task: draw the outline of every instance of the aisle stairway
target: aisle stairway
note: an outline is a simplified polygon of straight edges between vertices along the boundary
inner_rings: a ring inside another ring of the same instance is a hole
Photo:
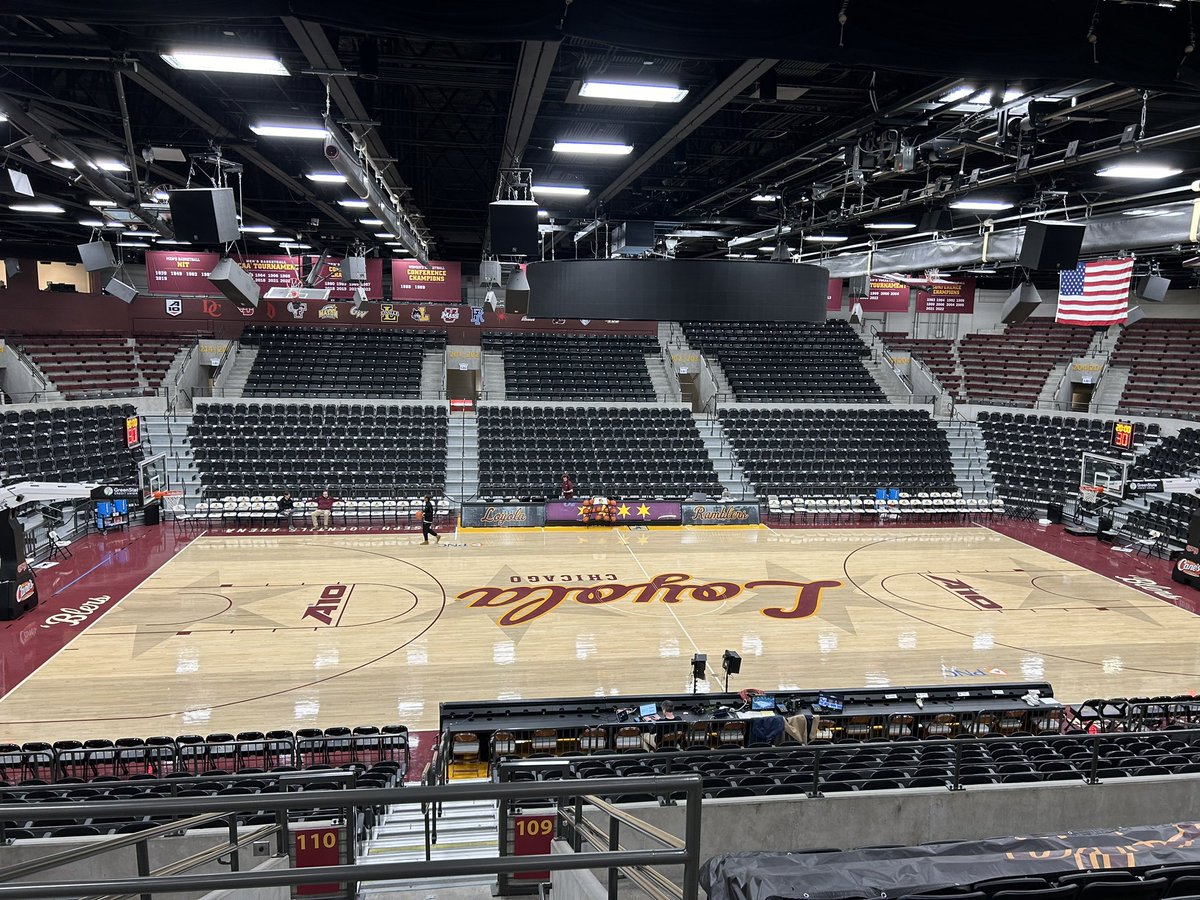
[[[479,478],[479,447],[477,414],[473,412],[455,412],[450,415],[447,437],[447,452],[445,490],[446,496],[456,504],[472,498],[478,494]]]
[[[258,354],[258,346],[240,345],[237,353],[232,362],[228,363],[231,367],[229,376],[224,382],[218,395],[226,397],[241,397],[255,360]]]
[[[444,349],[426,349],[423,354],[419,394],[421,400],[435,401],[443,398],[445,380],[446,376],[446,353]]]
[[[141,415],[150,456],[164,453],[169,489],[185,491],[184,501],[190,510],[201,498],[202,487],[199,470],[193,454],[188,430],[193,418],[191,414],[161,415]]]
[[[669,374],[666,369],[661,356],[647,354],[644,359],[653,385],[657,401],[661,403],[670,403],[679,402],[678,390],[677,385],[673,385]]]
[[[485,398],[491,401],[502,401],[506,399],[506,380],[503,355],[501,352],[492,350],[482,350],[482,388]]]
[[[498,856],[498,825],[495,801],[456,801],[444,803],[437,824],[437,843],[431,846],[430,859],[436,861]],[[372,863],[425,861],[424,821],[420,805],[392,806],[373,830],[363,855],[363,861]],[[368,882],[360,885],[359,896],[381,899],[395,895],[423,900],[427,897],[447,898],[488,898],[497,876],[488,874],[453,878]]]
[[[721,422],[702,413],[693,413],[693,418],[721,483],[730,493],[734,499],[753,499],[756,494],[755,486],[747,479],[743,470],[734,457],[732,445],[724,432]]]
[[[992,499],[995,491],[995,483],[988,465],[987,455],[981,430],[976,423],[958,419],[951,421],[939,421],[937,426],[947,434],[956,484],[965,499]]]

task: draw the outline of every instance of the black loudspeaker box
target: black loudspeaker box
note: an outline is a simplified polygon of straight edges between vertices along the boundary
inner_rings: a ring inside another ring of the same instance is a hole
[[[540,258],[540,237],[538,229],[538,204],[533,201],[496,201],[489,204],[490,250],[495,256],[514,257]]]
[[[1165,300],[1166,293],[1170,286],[1170,280],[1159,276],[1151,275],[1146,275],[1136,279],[1134,291],[1135,295],[1142,300],[1154,302],[1161,302]]]
[[[1188,545],[1192,547],[1200,548],[1200,514],[1193,514],[1190,520],[1189,526]]]
[[[1130,326],[1136,323],[1146,317],[1145,311],[1140,307],[1130,307],[1127,312],[1127,317],[1124,323],[1126,327]]]
[[[933,209],[926,212],[922,215],[919,226],[919,231],[923,233],[930,232],[943,232],[952,230],[952,215],[949,209]]]
[[[1047,519],[1053,524],[1062,524],[1064,512],[1064,507],[1062,503],[1048,503],[1047,508]]]
[[[203,245],[217,245],[239,240],[240,234],[233,188],[215,188],[211,189],[174,189],[169,192],[169,203],[175,239]]]
[[[1081,224],[1042,221],[1029,223],[1026,227],[1018,261],[1022,267],[1037,269],[1063,269],[1074,268],[1077,264],[1086,226]]]
[[[1026,320],[1036,311],[1042,301],[1040,295],[1032,283],[1023,283],[1014,290],[1006,301],[1001,312],[1001,320],[1003,324],[1017,324]]]
[[[529,306],[530,292],[506,289],[505,294],[504,309],[505,315],[513,315],[523,317],[529,314]]]

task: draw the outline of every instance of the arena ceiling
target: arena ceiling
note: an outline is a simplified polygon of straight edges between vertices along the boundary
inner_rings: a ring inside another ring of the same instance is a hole
[[[424,5],[207,0],[197,11],[144,0],[105,4],[75,0],[9,0],[0,16],[0,109],[29,116],[96,159],[123,164],[131,146],[138,178],[150,190],[203,181],[217,156],[237,165],[245,219],[338,251],[357,241],[391,253],[361,212],[338,205],[346,187],[306,177],[327,170],[320,142],[258,136],[250,127],[263,122],[315,122],[326,108],[387,162],[385,177],[432,245],[434,258],[479,262],[487,239],[487,203],[495,198],[501,169],[532,168],[534,183],[586,188],[586,197],[538,196],[556,256],[603,253],[606,221],[654,220],[663,251],[683,256],[768,255],[780,228],[793,251],[820,256],[863,241],[912,241],[925,214],[978,198],[1011,205],[1002,210],[952,209],[940,229],[978,230],[983,222],[1041,210],[1078,218],[1094,211],[1133,211],[1192,197],[1187,186],[1200,176],[1200,81],[1194,56],[1196,4],[1180,0],[1012,0],[1005,5],[878,0],[526,0],[488,4],[446,0]],[[40,200],[60,205],[62,215],[2,209],[0,243],[5,247],[69,246],[89,238],[95,195],[74,170],[56,167],[14,121],[0,124],[3,163],[29,173]],[[160,55],[182,47],[277,56],[290,75],[227,74],[173,69]],[[579,96],[581,83],[602,80],[676,85],[688,93],[675,103],[595,102]],[[554,152],[562,141],[619,143],[632,148],[625,156],[580,156]],[[1152,180],[1097,175],[1104,166],[1130,162],[1162,166],[1175,174]],[[1167,271],[1181,273],[1190,245],[1155,248]],[[186,161],[144,160],[149,147],[182,149]],[[866,227],[883,223],[913,226],[904,231]],[[128,188],[127,170],[106,174]]]

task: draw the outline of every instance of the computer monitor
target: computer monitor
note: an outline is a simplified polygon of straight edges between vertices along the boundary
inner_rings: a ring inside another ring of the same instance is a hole
[[[640,717],[645,718],[656,715],[657,713],[657,705],[653,703],[643,704],[639,707],[639,713]]]
[[[776,705],[774,695],[757,695],[752,698],[751,705],[751,709],[756,711],[763,710],[774,710]]]
[[[823,709],[831,711],[842,711],[844,707],[844,702],[842,696],[834,695],[818,694],[817,705]]]

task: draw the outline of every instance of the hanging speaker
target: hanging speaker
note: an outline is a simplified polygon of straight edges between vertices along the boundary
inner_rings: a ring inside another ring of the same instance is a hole
[[[366,261],[365,257],[357,256],[352,257],[347,257],[343,260],[341,268],[343,280],[354,282],[363,282],[367,280],[366,267]]]
[[[481,260],[479,272],[480,283],[486,285],[500,285],[502,278],[502,270],[500,260],[485,260]]]
[[[919,232],[943,232],[952,230],[952,215],[949,209],[931,209],[922,215],[919,225]]]
[[[28,175],[14,169],[0,168],[0,195],[10,196],[21,199],[35,197]]]
[[[10,281],[21,272],[20,260],[17,258],[7,258],[3,260],[5,281]]]
[[[233,188],[200,189],[172,189],[168,199],[175,239],[203,245],[223,244],[239,240],[240,234]]]
[[[533,201],[507,201],[494,201],[489,204],[490,245],[492,254],[499,256],[514,256],[535,259],[540,256],[540,240],[537,217],[538,204]]]
[[[257,307],[260,295],[260,288],[250,275],[232,260],[227,258],[220,260],[207,279],[240,309],[253,309]]]
[[[1126,320],[1123,324],[1127,327],[1136,323],[1146,317],[1145,311],[1140,307],[1133,307],[1128,309]]]
[[[116,278],[111,278],[104,288],[104,293],[117,297],[127,303],[131,303],[138,295],[138,291],[132,286],[123,282]]]
[[[1068,269],[1077,266],[1083,238],[1086,231],[1086,225],[1072,223],[1039,221],[1030,223],[1026,228],[1018,260],[1021,266],[1034,269]]]
[[[1135,281],[1134,294],[1141,300],[1153,302],[1163,302],[1170,285],[1169,279],[1153,275],[1145,275]]]
[[[1001,323],[1006,324],[1017,324],[1026,320],[1036,311],[1043,301],[1033,284],[1027,282],[1022,284],[1011,293],[1001,310]]]
[[[115,267],[117,263],[112,243],[100,240],[77,245],[81,261],[87,271],[98,271]]]

